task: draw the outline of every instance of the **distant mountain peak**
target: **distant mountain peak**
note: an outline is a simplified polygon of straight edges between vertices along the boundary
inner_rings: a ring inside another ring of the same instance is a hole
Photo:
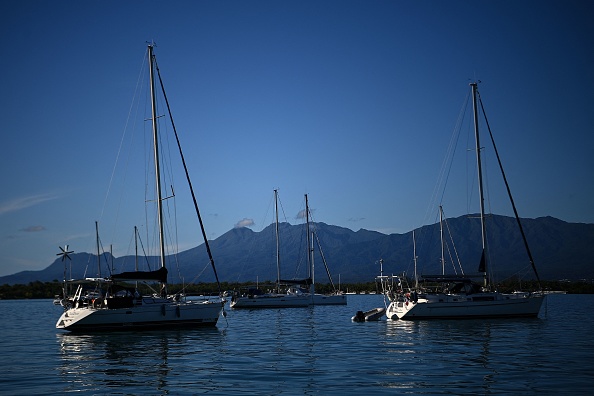
[[[335,278],[340,274],[343,282],[371,282],[379,272],[378,261],[381,257],[384,261],[384,272],[392,273],[412,272],[413,243],[410,231],[403,234],[386,234],[361,228],[355,232],[348,228],[318,222],[311,226],[316,231],[331,273]],[[548,216],[522,220],[541,280],[594,278],[594,249],[594,224],[570,223]],[[257,232],[245,227],[234,228],[210,242],[220,280],[234,282],[274,280],[276,276],[276,253],[274,223]],[[489,245],[492,253],[503,253],[495,272],[497,277],[501,278],[514,274],[527,266],[526,254],[520,241],[515,219],[507,216],[490,215]],[[68,277],[79,278],[83,276],[97,276],[97,255],[80,252],[71,255],[72,261],[65,266],[59,258],[46,268],[39,271],[25,271],[0,278],[0,284],[26,284],[33,281],[63,280],[65,268]],[[452,231],[465,271],[474,272],[478,259],[476,250],[479,246],[480,222],[471,215],[448,219],[448,226]],[[291,274],[304,269],[305,245],[304,224],[293,225],[284,222],[279,224],[281,247],[281,262],[283,274]],[[178,254],[177,259],[168,259],[169,263],[178,263],[179,267],[169,272],[170,276],[180,273],[187,279],[208,282],[215,280],[212,271],[203,264],[208,262],[205,247],[201,245]],[[426,268],[428,274],[430,266],[438,264],[440,255],[438,223],[423,226],[415,230],[420,268]],[[134,257],[126,256],[112,259],[108,252],[101,258],[104,266],[106,259],[113,263],[114,268],[121,269],[134,262]],[[316,253],[316,279],[323,284],[328,280],[320,255]],[[105,266],[102,270],[103,277],[110,274]],[[158,262],[155,258],[149,258],[150,263]],[[169,279],[174,283],[182,282],[177,279]]]

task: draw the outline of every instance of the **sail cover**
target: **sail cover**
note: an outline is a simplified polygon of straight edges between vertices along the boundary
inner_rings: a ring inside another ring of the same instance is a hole
[[[140,281],[158,281],[163,283],[167,283],[167,272],[168,274],[167,268],[163,267],[158,270],[152,271],[137,271],[125,272],[118,274],[113,274],[111,277],[112,280],[117,280]]]
[[[310,277],[311,278],[302,279],[282,280],[282,278],[279,282],[279,283],[290,284],[295,284],[304,285],[308,286],[312,284],[312,278]]]
[[[481,272],[486,272],[486,266],[485,253],[484,249],[483,249],[480,262],[479,265],[478,271]]]

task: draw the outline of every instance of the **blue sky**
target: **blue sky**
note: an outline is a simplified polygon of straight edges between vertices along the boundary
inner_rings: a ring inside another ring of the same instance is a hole
[[[0,206],[0,276],[48,267],[56,257],[58,247],[67,244],[75,251],[94,251],[94,221],[99,220],[104,246],[113,243],[115,255],[128,254],[130,232],[136,221],[127,199],[118,210],[118,231],[110,222],[105,198],[148,39],[157,42],[156,53],[191,172],[209,238],[217,238],[245,219],[256,232],[268,224],[262,219],[275,187],[279,189],[287,220],[295,225],[306,192],[316,220],[356,230],[361,228],[388,233],[403,233],[435,220],[432,197],[450,137],[472,80],[482,80],[479,88],[522,217],[553,216],[569,222],[594,223],[594,155],[594,84],[592,50],[594,46],[593,4],[585,1],[187,1],[5,1],[1,3],[0,107],[2,138]],[[469,207],[466,180],[448,187],[447,216],[461,216]],[[182,222],[179,236],[182,249],[202,243],[194,229]],[[509,207],[492,204],[492,212],[510,215]],[[191,216],[189,205],[177,207],[180,218]]]

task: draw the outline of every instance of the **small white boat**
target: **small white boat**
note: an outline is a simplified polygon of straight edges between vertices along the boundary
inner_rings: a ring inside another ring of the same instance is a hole
[[[359,322],[374,321],[378,321],[384,316],[386,309],[379,307],[366,311],[359,311],[352,317],[352,321]]]

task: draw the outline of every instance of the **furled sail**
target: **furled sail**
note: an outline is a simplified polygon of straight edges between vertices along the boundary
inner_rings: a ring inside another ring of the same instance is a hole
[[[140,281],[158,281],[163,283],[167,283],[167,275],[168,271],[164,266],[158,270],[152,271],[136,271],[124,272],[119,274],[115,274],[111,276],[111,280],[117,280]]]

